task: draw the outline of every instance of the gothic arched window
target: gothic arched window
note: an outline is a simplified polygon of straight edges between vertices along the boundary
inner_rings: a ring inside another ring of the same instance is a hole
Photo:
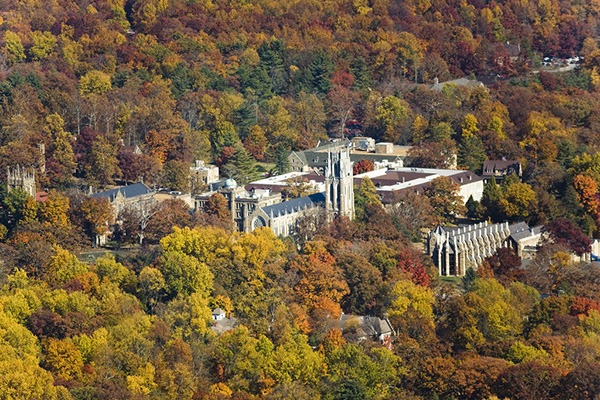
[[[252,231],[253,231],[258,228],[267,226],[266,225],[266,222],[262,216],[256,216],[252,221],[251,227],[252,225]]]

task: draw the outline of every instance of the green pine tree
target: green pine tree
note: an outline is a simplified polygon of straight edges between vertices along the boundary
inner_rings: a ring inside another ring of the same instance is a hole
[[[473,196],[471,195],[468,200],[466,204],[467,210],[467,215],[470,219],[479,220],[483,217],[484,212],[484,208],[479,201],[474,200]]]
[[[275,162],[276,164],[274,169],[276,173],[280,174],[284,174],[290,171],[290,167],[288,153],[289,151],[283,143],[279,143],[277,147],[275,155]]]
[[[480,138],[474,135],[465,138],[459,146],[458,153],[458,161],[459,165],[466,167],[471,171],[477,174],[481,172],[483,164],[486,158],[486,156],[483,144]]]
[[[257,164],[254,158],[250,156],[244,148],[239,144],[235,146],[235,152],[223,169],[225,175],[235,180],[238,185],[244,185],[247,183],[258,179],[259,175]]]
[[[485,210],[485,214],[495,221],[499,221],[500,217],[499,203],[502,198],[502,193],[500,187],[498,186],[494,177],[492,177],[490,181],[485,185],[482,196],[481,203]]]
[[[310,70],[312,74],[313,78],[313,86],[315,90],[324,94],[328,92],[332,85],[331,84],[330,79],[333,69],[333,65],[330,58],[323,53],[318,53],[313,60],[310,66]]]

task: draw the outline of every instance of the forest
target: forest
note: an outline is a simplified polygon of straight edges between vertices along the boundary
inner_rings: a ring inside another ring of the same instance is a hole
[[[590,239],[600,237],[600,51],[598,44],[600,3],[594,0],[461,0],[3,0],[0,9],[0,399],[401,399],[594,399],[600,396],[600,268],[597,263],[575,263],[573,256],[588,252]],[[421,195],[405,195],[384,208],[367,178],[355,191],[356,218],[327,221],[321,216],[302,219],[294,237],[277,237],[267,228],[248,233],[235,232],[224,199],[215,196],[205,209],[190,215],[188,205],[176,199],[160,203],[143,224],[138,215],[123,215],[111,238],[112,248],[134,248],[131,252],[94,249],[94,238],[116,223],[108,202],[87,194],[142,179],[148,186],[189,192],[203,189],[190,184],[189,167],[196,159],[215,164],[241,185],[261,175],[286,172],[288,151],[309,149],[329,139],[348,137],[348,122],[375,140],[410,146],[409,166],[445,168],[455,163],[480,175],[485,159],[519,160],[524,175],[486,184],[481,202],[460,203],[453,186],[442,180]],[[457,214],[471,221],[525,221],[531,226],[545,224],[549,238],[526,266],[511,249],[502,248],[461,279],[442,279],[422,250],[422,233],[440,223],[454,223]],[[49,193],[42,203],[20,190],[6,191],[7,170],[18,167],[35,170],[38,189]],[[357,316],[388,317],[395,333],[388,341],[362,337]],[[216,333],[212,313],[217,307],[237,320],[237,326],[225,333]],[[570,70],[545,65],[544,58],[560,60],[576,56],[581,60]],[[437,91],[430,85],[463,77],[483,82],[485,86],[447,84]],[[343,315],[353,316],[342,331],[336,323]]]

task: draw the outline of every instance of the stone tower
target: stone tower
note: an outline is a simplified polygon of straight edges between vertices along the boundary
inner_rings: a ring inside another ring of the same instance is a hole
[[[17,165],[17,167],[11,170],[10,167],[7,171],[7,180],[8,192],[15,189],[20,189],[24,191],[30,195],[35,197],[36,189],[35,177],[35,173],[34,169],[28,170]]]
[[[326,194],[326,210],[334,215],[342,215],[352,219],[354,218],[354,195],[352,162],[350,160],[349,148],[345,146],[341,146],[329,150],[325,174]]]

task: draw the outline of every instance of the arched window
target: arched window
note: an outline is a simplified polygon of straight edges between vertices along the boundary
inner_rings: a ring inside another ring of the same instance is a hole
[[[267,226],[266,225],[266,222],[262,216],[257,216],[253,218],[251,226],[252,226],[252,231],[253,231],[258,228]]]

